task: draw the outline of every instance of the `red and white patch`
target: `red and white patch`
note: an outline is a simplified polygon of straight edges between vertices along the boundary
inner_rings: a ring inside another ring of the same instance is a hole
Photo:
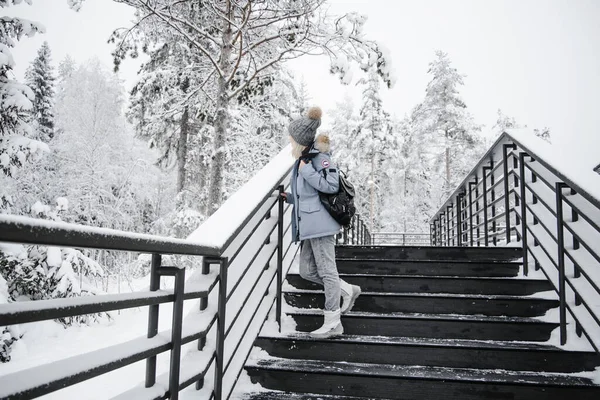
[[[323,161],[322,159],[322,167],[324,168],[328,168],[330,166],[330,162],[329,161],[324,159]]]

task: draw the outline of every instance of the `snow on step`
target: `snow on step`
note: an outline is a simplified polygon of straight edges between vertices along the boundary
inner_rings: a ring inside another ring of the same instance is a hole
[[[459,368],[427,366],[410,366],[387,364],[336,362],[312,360],[279,359],[255,360],[250,360],[247,366],[253,368],[272,370],[305,372],[309,374],[320,373],[365,376],[438,380],[447,380],[477,382],[494,382],[503,383],[556,385],[561,386],[582,386],[592,387],[598,385],[597,381],[600,370],[576,373],[554,373],[504,370],[500,369],[481,369]]]

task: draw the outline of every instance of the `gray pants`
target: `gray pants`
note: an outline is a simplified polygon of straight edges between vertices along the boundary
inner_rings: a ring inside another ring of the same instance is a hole
[[[335,236],[327,236],[323,237],[303,240],[300,255],[299,271],[302,278],[318,284],[324,287],[325,297],[325,310],[330,311],[337,311],[340,307],[340,281],[335,260]]]

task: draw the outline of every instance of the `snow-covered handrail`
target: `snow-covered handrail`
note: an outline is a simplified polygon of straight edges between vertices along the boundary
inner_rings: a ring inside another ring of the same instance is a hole
[[[222,207],[187,239],[177,239],[0,214],[0,242],[114,250],[152,254],[149,291],[127,294],[78,297],[22,303],[18,302],[0,305],[0,326],[69,317],[149,305],[148,339],[140,339],[133,348],[115,346],[80,356],[75,364],[64,360],[16,372],[2,379],[2,393],[9,397],[40,396],[124,366],[146,358],[146,380],[130,391],[123,393],[124,398],[152,398],[168,396],[177,400],[179,391],[194,383],[200,389],[206,381],[205,391],[212,391],[215,399],[227,398],[236,383],[256,337],[272,305],[276,302],[277,322],[281,314],[281,284],[297,252],[297,246],[291,243],[291,209],[278,194],[288,185],[293,160],[288,146],[224,203]],[[163,266],[162,255],[201,256],[200,267],[186,280],[186,270],[177,266]],[[158,333],[158,309],[162,303],[173,303],[173,317],[171,329],[165,333]],[[199,299],[198,312],[191,323],[182,317],[184,300]],[[166,375],[157,376],[157,354],[171,351],[170,369]],[[164,275],[176,278],[173,291],[160,291],[160,281]],[[34,380],[28,379],[28,374],[40,370],[57,371]],[[183,345],[198,340],[197,350],[181,355]],[[204,379],[209,370],[214,372],[214,379]],[[71,365],[67,371],[63,365]]]
[[[291,146],[287,145],[281,152],[235,193],[212,215],[198,228],[188,236],[188,240],[199,245],[211,248],[217,248],[223,251],[267,199],[277,195],[276,190],[291,170],[294,160],[291,156]]]
[[[600,236],[600,176],[594,172],[593,167],[575,168],[579,160],[568,159],[563,154],[557,155],[551,145],[532,135],[517,131],[503,133],[430,221],[430,229],[434,246],[484,246],[514,243],[523,248],[523,274],[528,275],[531,264],[543,273],[554,286],[560,301],[560,335],[562,345],[567,342],[567,327],[574,325],[577,336],[584,333],[594,348],[600,352]]]

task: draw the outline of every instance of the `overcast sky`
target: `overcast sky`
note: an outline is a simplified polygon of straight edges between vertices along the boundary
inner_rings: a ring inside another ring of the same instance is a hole
[[[370,0],[354,1],[332,0],[331,11],[338,14],[353,11],[368,15],[365,33],[387,47],[391,52],[397,83],[393,90],[384,90],[385,109],[398,116],[403,116],[423,98],[425,87],[430,78],[427,74],[428,65],[437,49],[447,52],[455,67],[467,76],[461,93],[478,123],[485,124],[489,130],[494,123],[498,108],[530,127],[550,126],[555,144],[588,143],[581,151],[600,153],[600,106],[600,0]],[[95,56],[111,67],[111,46],[105,43],[114,28],[127,26],[132,14],[127,7],[108,0],[87,0],[79,14],[69,10],[65,0],[33,0],[33,6],[23,5],[3,9],[9,15],[17,15],[41,22],[48,28],[46,34],[24,39],[13,51],[17,63],[16,74],[20,78],[43,41],[49,42],[56,63],[68,53],[79,62]],[[328,110],[348,91],[360,103],[357,87],[343,87],[328,71],[327,60],[312,57],[297,61],[291,66],[306,80],[313,102]],[[121,76],[130,87],[138,67],[137,62],[127,61],[122,66]]]

